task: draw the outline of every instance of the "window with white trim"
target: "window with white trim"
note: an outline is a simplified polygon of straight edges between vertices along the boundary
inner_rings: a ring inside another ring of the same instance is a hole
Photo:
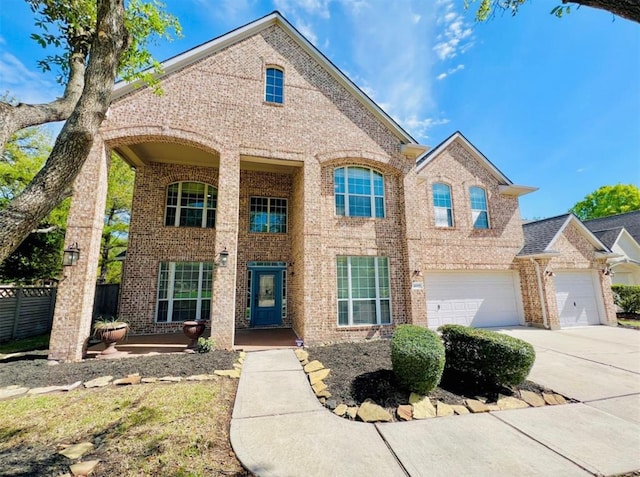
[[[338,326],[378,325],[391,323],[391,305],[388,257],[351,256],[338,256],[337,261],[338,322]]]
[[[385,214],[384,185],[384,178],[383,174],[375,170],[363,167],[353,166],[335,168],[334,173],[334,188],[336,215],[359,217],[372,217],[383,218]]]
[[[265,77],[265,101],[272,103],[282,104],[284,100],[284,71],[281,69],[273,67],[266,68]]]
[[[489,229],[489,219],[487,205],[486,194],[485,190],[479,187],[470,187],[469,191],[470,193],[470,202],[471,206],[473,227],[479,229]]]
[[[156,322],[179,322],[191,320],[208,320],[210,316],[214,265],[209,262],[161,262],[159,270]]]
[[[179,227],[192,227],[215,228],[215,223],[217,200],[217,188],[211,185],[198,182],[179,182],[171,184],[167,187],[167,192],[165,218],[165,225]]]
[[[435,227],[453,227],[453,213],[451,195],[451,189],[447,184],[439,183],[434,183],[432,187],[434,211],[435,223]]]
[[[287,199],[279,198],[255,197],[251,197],[250,200],[249,232],[275,233],[287,233]]]

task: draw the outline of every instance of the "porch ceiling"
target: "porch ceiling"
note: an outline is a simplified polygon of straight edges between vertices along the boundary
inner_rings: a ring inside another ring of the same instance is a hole
[[[303,166],[303,162],[299,161],[286,160],[244,155],[241,156],[240,168],[244,170],[264,172],[269,172],[292,175],[297,170]]]
[[[210,152],[187,145],[181,144],[162,142],[145,142],[125,146],[121,146],[115,149],[117,153],[121,156],[133,166],[139,166],[153,162],[212,167],[219,167],[219,156]]]

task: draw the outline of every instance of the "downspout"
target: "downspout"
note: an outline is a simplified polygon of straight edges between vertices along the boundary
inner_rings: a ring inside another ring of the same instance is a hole
[[[532,258],[528,259],[533,263],[536,271],[536,275],[538,284],[538,290],[540,303],[541,305],[543,321],[543,325],[545,329],[549,329],[547,317],[546,302],[544,299],[543,288],[541,274],[541,269],[540,271],[539,263]]]

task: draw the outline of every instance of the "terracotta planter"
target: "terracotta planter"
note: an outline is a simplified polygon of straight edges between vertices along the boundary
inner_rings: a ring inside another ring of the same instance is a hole
[[[206,321],[185,321],[183,324],[183,331],[186,336],[191,340],[186,350],[188,351],[192,351],[196,348],[198,339],[202,336],[206,328]]]
[[[124,323],[119,323],[111,327],[99,328],[95,330],[95,336],[107,345],[100,355],[106,356],[115,354],[119,352],[115,346],[116,343],[123,340],[126,336],[128,331],[128,324]]]

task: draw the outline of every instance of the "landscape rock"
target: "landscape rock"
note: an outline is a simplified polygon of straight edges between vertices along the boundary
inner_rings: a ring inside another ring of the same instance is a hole
[[[318,360],[314,360],[305,365],[303,369],[307,373],[312,373],[312,372],[320,370],[324,368],[324,365],[319,361]]]
[[[349,406],[347,410],[347,414],[351,419],[355,419],[357,415],[358,409],[359,409],[358,406]]]
[[[142,379],[138,373],[134,374],[132,374],[127,376],[127,377],[114,380],[113,383],[115,385],[135,385],[140,384],[140,383]]]
[[[73,460],[81,458],[85,454],[93,449],[95,445],[90,442],[82,442],[67,447],[58,453],[68,458]]]
[[[408,404],[404,405],[402,405],[398,406],[397,411],[397,415],[399,419],[405,421],[409,421],[413,419],[413,409],[412,405]]]
[[[328,390],[329,389],[324,389],[321,391],[316,393],[316,396],[319,398],[323,398],[327,399],[333,396],[332,395]]]
[[[367,399],[359,408],[357,412],[357,416],[364,422],[392,422],[392,416],[383,408],[371,400]]]
[[[564,396],[563,396],[559,394],[555,394],[552,396],[554,396],[558,404],[566,404],[567,402]]]
[[[28,392],[29,388],[25,387],[21,387],[14,385],[0,389],[0,400],[6,399],[24,394]]]
[[[309,363],[308,359],[306,359],[301,361],[300,360],[300,364],[304,367],[305,366]]]
[[[234,363],[233,366],[233,368],[241,370],[243,365],[241,364],[243,363]]]
[[[185,380],[190,381],[203,381],[212,380],[216,378],[216,376],[211,374],[202,374],[198,375],[194,375],[186,377]]]
[[[487,403],[486,405],[489,411],[493,412],[494,411],[498,411],[503,410],[495,403]]]
[[[337,401],[334,399],[327,399],[325,405],[325,406],[331,410],[334,410],[337,406]]]
[[[438,401],[436,403],[436,413],[437,417],[449,416],[454,414],[454,412],[453,408],[449,405],[445,403]]]
[[[214,374],[220,376],[224,376],[236,379],[241,377],[240,376],[240,372],[237,368],[232,370],[216,370],[215,369]]]
[[[94,460],[90,461],[87,461],[74,464],[70,466],[70,470],[74,476],[87,476],[91,474],[95,469],[95,467],[99,464],[99,460]]]
[[[184,379],[182,377],[166,376],[159,378],[159,381],[164,382],[180,382]]]
[[[413,419],[424,419],[436,417],[437,413],[436,408],[432,404],[428,397],[424,397],[420,400],[412,403],[413,409]]]
[[[486,397],[480,396],[475,396],[475,399],[483,403],[484,404],[486,404],[488,400]]]
[[[156,377],[146,377],[141,379],[141,383],[149,384],[156,383],[157,383],[159,379]]]
[[[311,385],[323,380],[329,375],[330,371],[330,369],[325,368],[320,370],[312,372],[308,374],[309,380]]]
[[[489,408],[482,402],[478,400],[474,399],[466,399],[465,402],[466,405],[472,413],[477,413],[488,412]]]
[[[557,405],[559,404],[554,394],[550,393],[543,393],[542,396],[547,405]]]
[[[412,392],[410,395],[409,399],[409,403],[412,404],[413,404],[422,400],[425,396]]]
[[[498,400],[497,405],[501,411],[502,410],[519,409],[530,407],[528,403],[514,397],[504,397]]]
[[[103,387],[109,385],[113,379],[113,376],[102,376],[91,380],[84,383],[84,387],[88,389],[91,388],[99,387]]]
[[[347,411],[348,407],[347,408],[346,404],[338,404],[333,411],[336,415],[341,417],[345,415]]]
[[[29,395],[38,395],[53,392],[63,391],[64,392],[73,390],[79,387],[82,383],[80,380],[70,385],[50,386],[33,388],[26,392]]]
[[[312,385],[312,388],[317,397],[319,395],[317,394],[327,389],[327,385],[322,381],[320,381]]]
[[[520,393],[521,399],[531,406],[536,407],[541,407],[545,406],[545,399],[541,396],[534,392],[530,391],[522,390]]]
[[[324,405],[326,401],[326,398],[324,397],[320,397],[319,400],[320,403]]]
[[[461,405],[451,405],[452,409],[454,410],[455,414],[460,415],[468,414],[470,413],[469,409],[465,406]]]
[[[302,349],[296,349],[294,352],[299,361],[303,361],[308,359],[308,352]]]

